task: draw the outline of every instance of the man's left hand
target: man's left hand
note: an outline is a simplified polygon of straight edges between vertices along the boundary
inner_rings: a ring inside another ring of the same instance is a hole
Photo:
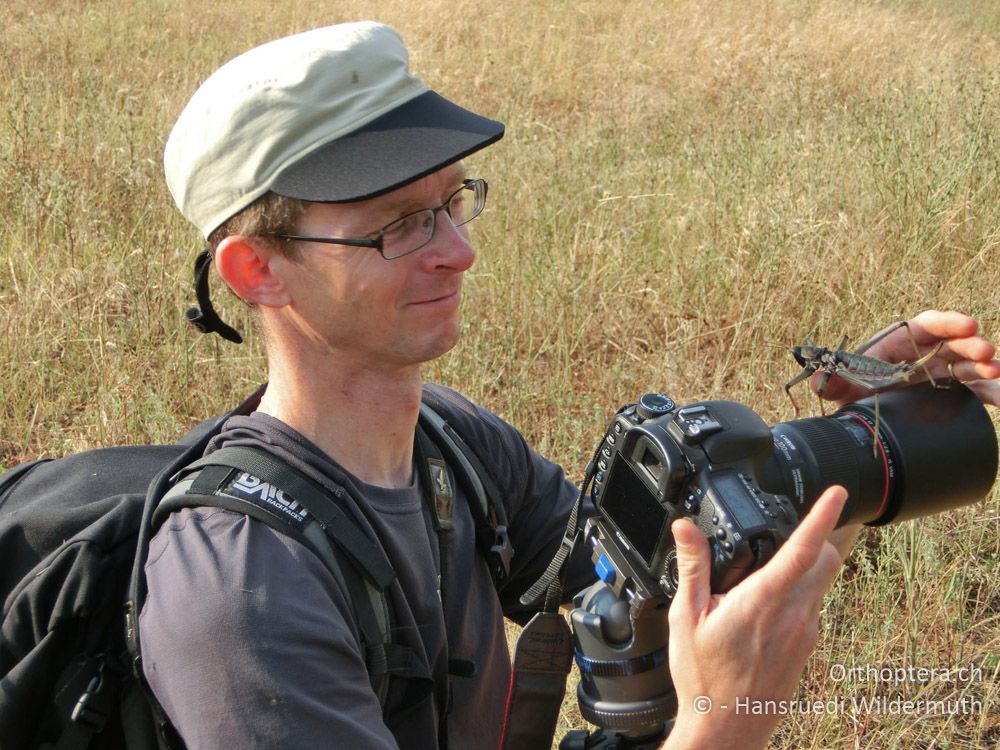
[[[978,333],[979,325],[975,318],[958,312],[927,310],[909,320],[909,330],[923,354],[943,341],[940,351],[925,365],[935,379],[943,383],[953,377],[963,382],[985,403],[1000,407],[1000,361],[995,359],[996,347]],[[898,329],[863,353],[890,363],[911,362],[918,356],[904,326]],[[836,377],[831,377],[822,397],[844,403],[868,396],[872,392]],[[921,367],[913,373],[912,383],[926,378]],[[811,381],[815,389],[818,380],[818,374]]]

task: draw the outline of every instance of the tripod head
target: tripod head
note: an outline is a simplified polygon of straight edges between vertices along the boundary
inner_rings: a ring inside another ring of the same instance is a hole
[[[613,750],[628,748],[640,750],[659,747],[669,730],[669,722],[677,713],[677,702],[669,671],[666,667],[668,635],[666,611],[668,604],[666,597],[631,601],[615,592],[605,581],[600,580],[576,596],[571,617],[577,663],[581,676],[577,696],[581,713],[586,720],[603,728],[591,735],[584,731],[570,732],[560,743],[560,750]]]

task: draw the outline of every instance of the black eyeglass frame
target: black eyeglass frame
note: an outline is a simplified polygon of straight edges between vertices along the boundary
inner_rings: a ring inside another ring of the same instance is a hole
[[[477,184],[482,184],[482,200],[477,211],[460,223],[454,225],[457,227],[465,225],[481,214],[485,207],[488,190],[488,182],[482,178],[463,179],[463,185],[447,197],[447,201],[436,207],[420,209],[403,215],[382,227],[374,238],[342,238],[307,236],[280,234],[274,236],[287,240],[369,248],[374,249],[387,260],[394,260],[413,253],[430,243],[436,231],[437,214],[443,210],[451,217],[449,206],[454,198],[464,190],[471,188],[475,191]],[[432,225],[426,241],[402,254],[387,259],[384,252],[383,238],[385,230],[399,222],[428,210],[432,211]]]

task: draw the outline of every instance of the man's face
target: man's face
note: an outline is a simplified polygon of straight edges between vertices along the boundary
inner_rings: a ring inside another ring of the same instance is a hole
[[[293,301],[285,311],[308,338],[319,341],[343,362],[390,368],[427,362],[449,351],[459,338],[459,312],[463,274],[474,262],[475,254],[468,238],[468,225],[456,228],[445,211],[436,213],[436,228],[430,243],[408,255],[387,261],[374,249],[302,242],[297,260],[278,259]],[[461,185],[465,174],[461,164],[452,165],[391,193],[369,200],[344,204],[311,204],[296,224],[298,235],[355,238],[374,236],[380,228],[406,214],[442,204]]]

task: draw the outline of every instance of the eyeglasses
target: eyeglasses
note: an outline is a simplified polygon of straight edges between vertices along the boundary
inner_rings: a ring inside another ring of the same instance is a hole
[[[281,239],[371,248],[376,250],[388,261],[414,252],[430,242],[435,232],[437,213],[443,210],[447,213],[455,227],[460,227],[480,215],[484,209],[488,187],[486,179],[465,179],[462,186],[448,197],[442,204],[434,208],[427,208],[404,215],[377,231],[374,237],[362,238],[337,238],[278,234]]]

